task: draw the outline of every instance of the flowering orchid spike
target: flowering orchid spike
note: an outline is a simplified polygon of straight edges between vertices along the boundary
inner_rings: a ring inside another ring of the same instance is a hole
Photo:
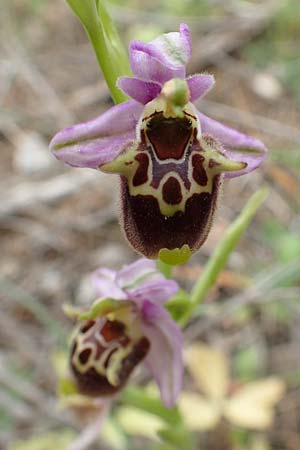
[[[181,24],[179,32],[165,34],[148,43],[133,41],[130,46],[130,62],[134,77],[119,77],[117,86],[133,100],[114,107],[93,121],[78,125],[58,133],[51,142],[51,148],[57,158],[63,160],[72,166],[98,168],[107,173],[121,175],[121,221],[126,237],[135,250],[150,258],[162,257],[164,261],[179,263],[184,261],[203,244],[210,230],[223,180],[248,173],[257,168],[266,157],[266,149],[262,142],[238,132],[207,117],[197,110],[193,103],[204,96],[214,86],[214,76],[207,74],[197,74],[186,78],[185,66],[191,55],[191,44],[188,26]]]
[[[80,320],[79,326],[73,335],[70,359],[70,365],[78,388],[81,393],[92,396],[110,396],[116,393],[124,386],[133,370],[143,359],[159,385],[163,402],[169,407],[173,406],[181,389],[183,372],[182,353],[182,334],[178,325],[174,322],[169,313],[162,305],[178,291],[178,285],[174,281],[165,279],[163,275],[157,271],[155,263],[149,260],[141,259],[117,272],[106,269],[99,269],[92,275],[92,280],[98,299],[94,302],[89,310],[76,317]],[[110,297],[116,294],[116,298]]]

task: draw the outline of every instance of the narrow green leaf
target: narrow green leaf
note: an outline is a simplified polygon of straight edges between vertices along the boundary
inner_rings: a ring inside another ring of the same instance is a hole
[[[174,426],[181,423],[181,417],[179,412],[177,408],[172,408],[170,409],[164,406],[158,398],[146,392],[141,388],[136,387],[132,386],[128,386],[126,390],[123,391],[121,398],[122,401],[128,405],[133,406],[144,411],[151,413],[163,419],[167,423]]]
[[[191,294],[191,300],[184,316],[181,318],[180,322],[183,326],[191,315],[195,307],[202,303],[209,290],[214,284],[218,276],[225,266],[231,253],[236,245],[241,236],[245,231],[257,210],[266,198],[268,194],[268,188],[263,188],[252,196],[236,220],[230,225],[225,234],[219,243],[213,254],[210,258],[198,280],[193,287]]]
[[[185,450],[195,450],[196,446],[193,437],[193,435],[184,428],[179,426],[180,427],[176,427],[166,428],[158,432],[159,437],[166,443],[170,444],[171,448],[178,450],[184,449]]]

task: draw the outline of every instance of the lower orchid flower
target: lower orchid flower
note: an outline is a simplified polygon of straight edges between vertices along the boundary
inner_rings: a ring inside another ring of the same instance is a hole
[[[116,85],[133,99],[114,107],[95,119],[63,130],[54,137],[50,145],[55,157],[74,167],[87,167],[101,170],[107,173],[115,173],[121,175],[121,222],[128,240],[135,250],[149,258],[165,257],[165,262],[173,251],[185,251],[187,257],[203,244],[211,227],[221,186],[224,179],[235,177],[248,173],[257,168],[266,157],[266,148],[262,142],[219,123],[209,118],[196,109],[194,102],[204,96],[214,86],[214,76],[207,74],[196,74],[186,78],[186,64],[191,55],[191,43],[188,26],[183,24],[178,32],[164,34],[148,43],[132,41],[130,45],[130,62],[134,77],[120,77]]]
[[[183,372],[182,351],[182,334],[178,326],[164,307],[164,303],[178,291],[178,284],[174,281],[165,279],[163,275],[157,271],[154,262],[146,259],[141,259],[117,272],[107,269],[100,269],[95,272],[92,279],[98,298],[94,303],[89,311],[77,314],[80,324],[72,339],[71,356],[71,368],[80,392],[87,395],[98,396],[111,396],[122,388],[133,370],[143,359],[159,385],[162,401],[169,407],[173,406],[181,389]]]

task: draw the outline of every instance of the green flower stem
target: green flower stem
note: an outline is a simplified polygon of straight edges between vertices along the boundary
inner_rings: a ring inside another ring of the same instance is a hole
[[[172,272],[173,266],[169,265],[159,259],[157,261],[157,267],[163,275],[167,278],[172,278]]]
[[[183,450],[181,449],[188,450],[196,450],[197,448],[193,435],[183,427],[178,426],[176,427],[172,427],[168,428],[158,431],[158,434],[164,443],[171,445],[170,449]]]
[[[73,11],[79,18],[83,25],[96,53],[97,59],[115,103],[121,103],[128,100],[127,96],[120,91],[116,86],[116,81],[119,76],[131,75],[127,52],[123,45],[117,30],[105,6],[105,0],[66,0]]]
[[[257,210],[268,195],[268,188],[263,188],[252,196],[236,220],[231,224],[209,260],[198,280],[195,284],[191,292],[190,302],[189,306],[178,322],[183,326],[185,325],[191,316],[195,308],[202,303],[209,290],[214,284],[219,274],[226,264],[229,257],[241,236],[246,229]]]
[[[173,449],[180,450],[184,448],[186,450],[197,450],[191,433],[186,428],[178,408],[175,407],[170,409],[164,406],[160,400],[156,397],[135,386],[130,386],[125,390],[123,391],[121,399],[124,403],[152,414],[164,420],[166,427],[158,433],[165,443],[169,445],[170,450]]]
[[[121,399],[128,405],[133,406],[144,411],[151,413],[159,417],[164,420],[167,424],[172,426],[176,426],[181,424],[181,416],[177,408],[172,408],[170,409],[164,406],[160,400],[153,395],[149,394],[142,389],[135,386],[129,386],[122,393]]]

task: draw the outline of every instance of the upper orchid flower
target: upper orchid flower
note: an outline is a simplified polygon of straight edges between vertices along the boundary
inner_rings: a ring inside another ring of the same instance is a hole
[[[78,319],[84,320],[73,337],[71,356],[71,367],[76,379],[79,390],[83,393],[93,395],[110,395],[118,391],[124,385],[133,369],[144,358],[159,386],[163,402],[169,407],[173,406],[181,389],[183,372],[182,351],[182,334],[179,328],[163,305],[178,289],[177,282],[165,279],[163,275],[157,271],[153,261],[141,259],[117,272],[107,269],[100,269],[93,274],[93,282],[98,298],[89,311],[82,314],[77,314]]]
[[[188,26],[183,24],[178,32],[164,34],[148,43],[132,41],[130,45],[130,62],[134,77],[120,77],[116,85],[133,99],[114,107],[95,119],[63,130],[54,137],[50,145],[56,157],[75,167],[87,167],[121,175],[122,222],[128,240],[137,251],[150,258],[155,258],[163,251],[186,248],[190,253],[198,249],[205,241],[211,225],[221,184],[224,178],[230,178],[246,174],[257,168],[266,157],[266,149],[262,142],[212,120],[197,110],[192,103],[205,95],[214,85],[214,76],[207,74],[196,74],[186,78],[186,65],[191,55],[191,43]]]

